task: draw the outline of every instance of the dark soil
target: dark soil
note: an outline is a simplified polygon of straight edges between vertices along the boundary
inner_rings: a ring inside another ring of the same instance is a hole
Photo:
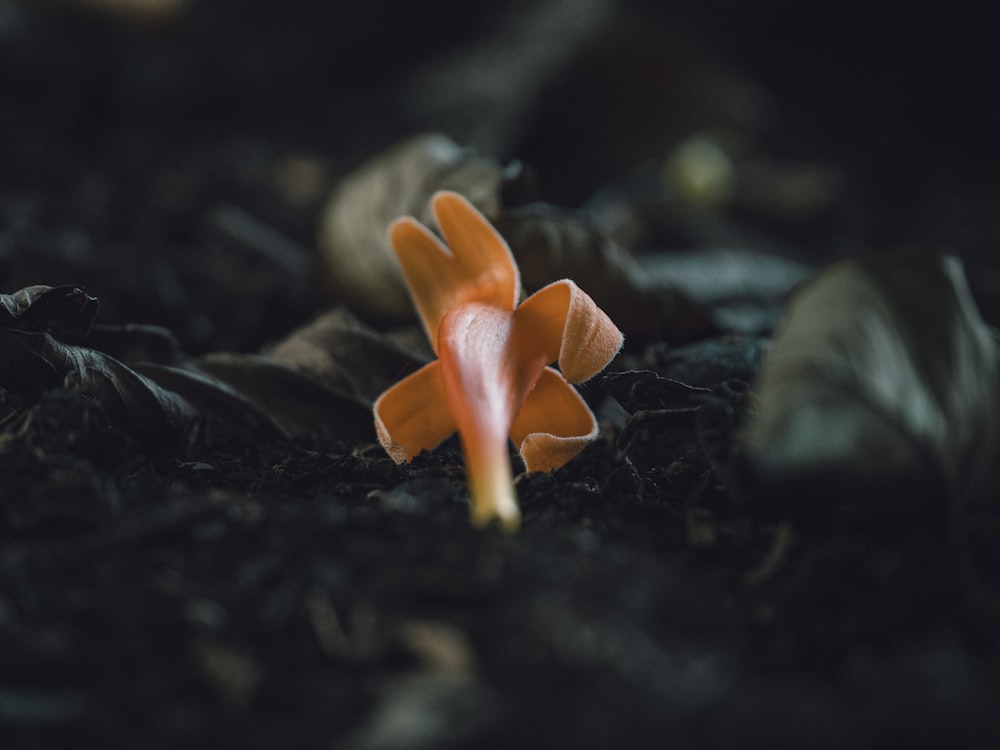
[[[611,371],[648,370],[705,389],[685,395],[640,388],[622,405],[610,375],[583,390],[603,421],[601,438],[560,471],[517,478],[524,523],[516,535],[469,527],[461,455],[455,441],[396,467],[371,436],[364,440],[262,440],[206,418],[178,444],[160,444],[72,386],[0,389],[0,746],[5,750],[59,747],[431,748],[446,747],[997,747],[1000,742],[1000,519],[996,503],[961,512],[944,501],[913,511],[873,490],[814,511],[808,491],[781,513],[752,489],[731,459],[766,330],[716,331],[700,341],[632,340]],[[73,4],[0,1],[0,293],[36,284],[80,286],[100,301],[99,323],[165,326],[186,354],[257,351],[336,303],[314,279],[317,216],[328,187],[357,162],[417,128],[436,127],[470,142],[480,137],[456,90],[450,106],[420,106],[435,56],[473,50],[522,3],[456,11],[446,3],[281,4],[260,0],[195,0],[179,20],[149,26],[74,9]],[[711,1],[662,10],[660,3],[620,3],[603,31],[546,75],[540,98],[508,104],[524,114],[478,146],[532,163],[547,202],[577,206],[606,186],[642,186],[649,160],[664,153],[673,122],[690,115],[658,55],[690,46],[770,92],[774,123],[753,138],[758,153],[787,164],[822,163],[838,171],[842,188],[827,210],[805,222],[743,206],[714,220],[654,221],[645,250],[667,253],[734,243],[816,267],[835,257],[913,241],[961,254],[986,322],[1000,326],[997,58],[987,24],[959,5],[933,15],[880,2],[809,6]],[[319,189],[294,194],[276,175],[300,157],[322,166]],[[620,54],[638,12],[651,59]],[[771,295],[756,312],[776,319],[782,302]],[[482,118],[506,116],[483,105]]]

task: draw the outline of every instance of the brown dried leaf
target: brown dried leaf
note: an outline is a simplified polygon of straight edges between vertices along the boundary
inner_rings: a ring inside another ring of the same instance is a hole
[[[93,343],[119,353],[154,353],[162,361],[125,364],[108,352],[61,341],[50,330],[77,337],[90,328],[98,302],[72,287],[34,287],[9,295],[0,295],[0,387],[33,398],[47,388],[74,387],[103,405],[116,426],[146,443],[160,447],[177,446],[195,422],[210,414],[231,428],[263,440],[305,438],[318,440],[375,439],[370,407],[375,397],[401,376],[418,368],[424,362],[384,339],[342,311],[332,311],[290,335],[268,355],[217,353],[177,366],[178,352],[170,332],[145,326],[101,327]]]
[[[320,249],[334,293],[355,311],[384,320],[411,320],[415,314],[396,258],[386,237],[388,225],[399,216],[414,216],[430,227],[435,225],[428,206],[431,196],[438,190],[453,190],[465,196],[492,221],[510,245],[521,272],[525,289],[531,293],[558,279],[570,278],[586,291],[627,335],[641,338],[656,335],[675,341],[688,340],[708,332],[710,325],[706,313],[669,284],[648,285],[635,261],[610,235],[579,213],[540,204],[511,208],[503,201],[522,172],[504,168],[495,160],[462,148],[442,135],[420,135],[397,144],[343,179],[327,203],[320,231]],[[519,203],[534,192],[527,188]]]
[[[295,368],[331,388],[356,395],[369,405],[383,392],[405,375],[415,371],[428,361],[391,342],[385,337],[363,324],[344,309],[339,308],[323,314],[307,325],[295,331],[268,352],[267,356],[276,362]]]
[[[0,327],[23,331],[50,332],[60,339],[78,340],[87,336],[99,309],[98,299],[85,294],[83,290],[74,286],[56,286],[37,285],[22,289],[12,294],[0,294]]]
[[[710,332],[711,326],[707,313],[683,293],[668,284],[649,284],[633,257],[617,244],[610,235],[577,213],[539,203],[502,212],[495,225],[508,242],[519,266],[524,286],[530,292],[558,279],[570,278],[586,291],[628,337],[649,338],[654,336],[672,341],[687,341]]]
[[[653,285],[665,285],[676,289],[707,309],[718,328],[730,332],[746,334],[769,334],[780,319],[784,303],[790,291],[814,274],[814,268],[803,262],[760,250],[725,248],[714,249],[702,248],[696,250],[646,254],[638,260],[643,278]]]
[[[374,430],[370,404],[358,394],[329,387],[296,369],[261,355],[225,353],[215,353],[200,358],[195,365],[195,371],[225,384],[253,404],[258,412],[264,414],[287,435],[294,438],[306,437],[324,440],[353,439],[374,439]]]
[[[266,354],[216,353],[203,356],[181,368],[138,363],[135,368],[165,387],[180,394],[205,413],[211,413],[231,424],[246,427],[262,438],[307,438],[317,440],[374,439],[371,409],[374,399],[398,378],[421,367],[425,362],[392,344],[342,310],[333,310],[295,331]]]
[[[261,408],[247,396],[224,382],[196,370],[147,362],[139,362],[131,365],[134,370],[168,391],[182,396],[199,414],[212,414],[224,423],[245,431],[256,438],[263,440],[288,439],[292,437],[268,412],[266,408]]]
[[[179,395],[165,389],[108,355],[85,347],[62,343],[48,333],[27,332],[7,329],[0,331],[0,385],[16,393],[35,397],[45,389],[65,386],[77,389],[102,405],[115,425],[146,443],[161,447],[169,446],[199,415],[192,405]]]
[[[838,262],[798,292],[765,360],[757,385],[759,410],[742,437],[752,467],[766,483],[844,494],[844,488],[885,489],[884,495],[920,496],[938,488],[953,500],[964,504],[982,500],[995,477],[1000,435],[1000,370],[994,332],[983,322],[971,296],[960,261],[950,256],[894,256]]]
[[[416,135],[393,146],[343,178],[328,200],[321,220],[319,246],[331,289],[337,297],[358,312],[384,320],[408,320],[415,316],[398,263],[386,237],[389,224],[399,216],[413,216],[427,224],[433,224],[429,206],[430,197],[439,190],[453,190],[467,197],[484,214],[492,218],[498,214],[504,170],[498,162],[463,148],[445,136],[433,133]]]
[[[179,342],[171,331],[160,326],[128,323],[120,325],[95,323],[86,339],[88,347],[96,349],[124,362],[153,362],[165,365],[174,365],[180,363],[184,357]]]

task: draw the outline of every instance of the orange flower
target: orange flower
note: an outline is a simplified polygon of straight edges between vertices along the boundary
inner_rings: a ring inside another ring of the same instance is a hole
[[[602,370],[620,350],[624,336],[591,298],[568,279],[551,283],[518,305],[521,294],[519,273],[507,244],[485,218],[461,195],[439,191],[431,203],[447,247],[413,218],[397,219],[390,228],[390,239],[408,282],[412,298],[438,359],[402,380],[380,396],[373,407],[378,440],[397,463],[408,461],[423,450],[432,449],[458,430],[462,443],[471,498],[471,519],[477,527],[496,521],[509,531],[518,527],[520,516],[514,493],[507,440],[513,439],[528,471],[549,471],[564,465],[597,436],[597,420],[571,384],[583,382]],[[547,365],[557,361],[562,373]]]

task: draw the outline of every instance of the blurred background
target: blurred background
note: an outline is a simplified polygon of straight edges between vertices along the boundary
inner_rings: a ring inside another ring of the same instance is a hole
[[[996,83],[1000,69],[986,16],[971,3],[942,6],[847,0],[796,6],[775,2],[611,0],[501,0],[488,4],[372,0],[362,3],[279,3],[272,0],[0,0],[0,279],[6,292],[31,283],[77,283],[103,299],[105,317],[169,325],[188,349],[254,348],[334,298],[300,275],[315,254],[318,218],[331,188],[349,171],[405,136],[431,129],[504,164],[515,158],[530,166],[540,200],[559,206],[609,205],[609,193],[647,211],[639,251],[735,246],[765,249],[817,261],[900,243],[944,244],[971,258],[989,258],[1000,239]],[[981,298],[991,296],[994,280],[987,270],[979,281]],[[246,271],[235,285],[234,264]]]

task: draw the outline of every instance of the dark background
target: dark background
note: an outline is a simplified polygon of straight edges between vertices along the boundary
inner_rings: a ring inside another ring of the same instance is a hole
[[[985,14],[972,3],[932,10],[886,2],[821,4],[799,9],[780,4],[597,2],[532,4],[505,1],[476,9],[429,1],[418,8],[386,0],[355,5],[195,2],[169,20],[145,22],[77,8],[73,2],[21,3],[6,0],[0,20],[0,154],[5,191],[38,190],[78,211],[88,211],[82,238],[106,252],[108,240],[130,245],[114,263],[121,274],[164,239],[188,244],[204,228],[206,208],[241,191],[236,202],[308,249],[314,247],[319,197],[292,207],[272,193],[264,172],[285,154],[307,154],[322,160],[329,182],[398,138],[421,129],[436,129],[501,160],[520,158],[536,168],[544,201],[577,207],[599,188],[663,154],[683,136],[707,125],[734,124],[698,82],[705,71],[752,86],[757,97],[736,123],[760,154],[789,161],[810,160],[830,164],[847,177],[834,226],[793,237],[795,249],[843,255],[906,242],[941,244],[971,255],[989,254],[998,234],[994,214],[998,116],[992,92],[998,67]],[[129,309],[120,319],[164,321],[151,310]],[[194,341],[179,331],[191,349],[208,350],[226,342]],[[12,284],[21,283],[8,255],[6,274]],[[86,272],[71,281],[104,287]],[[21,203],[9,209],[26,221]],[[534,26],[541,7],[548,22]],[[476,56],[482,46],[497,52]]]
[[[526,526],[514,538],[467,529],[460,457],[452,445],[399,469],[370,445],[204,444],[196,456],[149,451],[134,436],[110,429],[101,407],[66,387],[29,397],[4,392],[0,460],[0,748],[197,746],[407,748],[469,746],[884,747],[997,746],[998,517],[990,508],[961,516],[847,516],[820,528],[756,512],[732,499],[687,426],[660,437],[681,455],[668,478],[659,462],[625,461],[607,438],[564,472],[519,481]],[[268,0],[193,0],[173,18],[145,20],[62,2],[0,1],[0,292],[35,284],[78,284],[100,299],[102,322],[165,325],[187,353],[256,351],[335,303],[313,273],[318,215],[328,191],[346,171],[416,129],[436,129],[501,160],[524,159],[537,173],[542,201],[578,207],[609,186],[642,192],[650,170],[684,137],[710,127],[737,129],[754,156],[788,165],[821,164],[838,175],[836,195],[808,222],[736,208],[704,224],[670,216],[638,252],[667,254],[737,245],[817,267],[833,259],[909,242],[959,253],[987,322],[1000,323],[997,55],[993,29],[981,4],[672,2],[291,3]],[[305,266],[274,266],[227,233],[217,217],[233,206],[278,237]],[[274,177],[291,158],[308,160],[318,185],[299,194]],[[639,339],[628,354],[647,366],[673,342]],[[736,360],[750,361],[760,342],[740,340]]]

